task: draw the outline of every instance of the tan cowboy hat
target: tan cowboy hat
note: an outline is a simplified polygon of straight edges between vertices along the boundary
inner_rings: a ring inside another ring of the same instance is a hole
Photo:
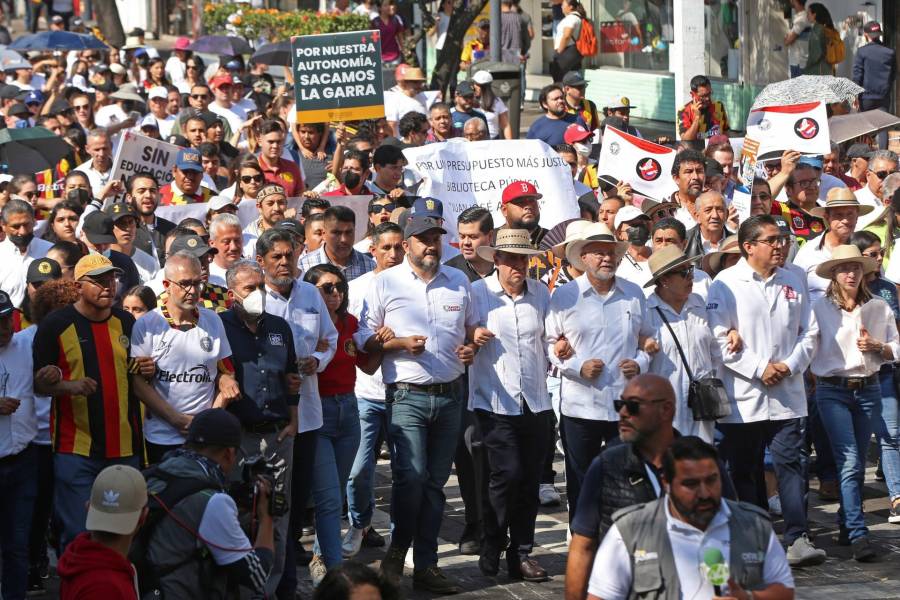
[[[582,232],[593,222],[578,219],[573,221],[566,226],[564,241],[552,247],[551,250],[554,256],[561,259],[565,256],[565,250],[567,245],[573,241],[583,239]]]
[[[709,253],[703,256],[700,268],[709,274],[718,272],[722,267],[722,263],[725,259],[725,255],[732,254],[740,254],[740,248],[737,235],[733,235],[725,238],[720,245],[718,250]]]
[[[700,260],[701,256],[687,256],[677,245],[668,245],[654,252],[647,261],[652,274],[651,278],[643,287],[645,288],[654,286],[659,278],[689,264],[694,263]]]
[[[482,246],[477,248],[476,252],[479,257],[490,262],[494,262],[495,257],[497,250],[514,254],[529,255],[537,255],[544,254],[544,251],[539,250],[534,247],[531,242],[529,232],[523,229],[499,229],[496,234],[496,238],[493,246]]]
[[[807,212],[811,215],[822,219],[826,218],[826,209],[848,206],[858,207],[860,216],[868,214],[874,210],[874,206],[864,205],[860,205],[854,193],[849,188],[843,187],[835,187],[828,191],[825,205],[816,207]]]
[[[854,263],[859,263],[862,265],[864,274],[872,273],[878,269],[877,261],[872,258],[863,256],[857,246],[850,244],[837,246],[833,251],[831,259],[823,262],[816,267],[816,275],[825,279],[833,279],[833,269],[841,264]]]
[[[581,253],[583,248],[590,243],[599,242],[611,243],[616,245],[616,252],[619,258],[625,253],[628,246],[627,242],[617,240],[605,223],[599,222],[592,223],[581,232],[581,238],[571,242],[567,245],[565,255],[569,263],[576,269],[582,272],[588,270],[581,257]]]

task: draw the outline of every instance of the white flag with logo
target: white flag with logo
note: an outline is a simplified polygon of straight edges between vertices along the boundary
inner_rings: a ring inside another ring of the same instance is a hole
[[[597,171],[600,176],[607,175],[630,184],[633,190],[656,200],[666,199],[678,189],[670,174],[676,153],[675,150],[634,136],[607,125],[603,136],[601,151],[598,162]]]
[[[821,101],[810,103],[765,107],[751,111],[748,117],[746,135],[758,141],[760,145],[757,154],[758,161],[782,156],[783,151],[792,150],[807,155],[824,155],[830,153],[830,137],[826,107]]]

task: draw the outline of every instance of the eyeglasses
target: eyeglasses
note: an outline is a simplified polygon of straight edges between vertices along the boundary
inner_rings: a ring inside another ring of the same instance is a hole
[[[252,182],[261,183],[265,177],[261,174],[255,175],[241,175],[240,177],[241,183],[248,184]]]
[[[170,280],[170,283],[174,284],[180,288],[187,294],[193,290],[201,291],[204,287],[206,283],[202,280],[192,280],[178,281]]]
[[[392,203],[388,203],[386,204],[377,204],[370,207],[369,212],[374,214],[386,211],[387,212],[392,212],[396,208],[396,204]]]
[[[819,184],[819,180],[816,178],[811,178],[813,179],[797,180],[794,181],[794,186],[799,187],[808,188],[817,187]]]
[[[22,197],[23,196],[29,200],[33,199],[37,194],[37,191],[32,190],[30,191],[23,191],[19,193]]]
[[[190,98],[197,100],[203,100],[208,98],[208,94],[192,94],[191,93]]]
[[[79,105],[73,105],[73,110],[78,111],[85,111],[89,110],[90,106],[89,104],[83,104]]]
[[[325,283],[319,286],[317,286],[324,294],[329,295],[336,291],[341,294],[346,294],[348,290],[348,284],[343,282],[334,283],[328,282],[330,283]]]
[[[666,399],[664,398],[644,400],[637,398],[620,398],[613,401],[614,410],[618,413],[624,407],[630,415],[635,416],[639,414],[641,406],[659,403],[666,401]]]
[[[750,243],[761,243],[773,247],[782,246],[787,244],[790,240],[790,236],[786,235],[779,235],[765,238],[761,238],[754,241]]]
[[[888,176],[892,174],[897,173],[897,170],[889,170],[891,171],[886,170],[878,171],[868,170],[881,180],[884,180]]]

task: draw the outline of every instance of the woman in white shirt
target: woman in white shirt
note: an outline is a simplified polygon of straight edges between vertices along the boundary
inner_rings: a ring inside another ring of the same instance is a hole
[[[494,94],[491,85],[493,79],[491,74],[486,71],[477,71],[472,78],[479,108],[485,116],[488,126],[488,134],[490,139],[512,139],[512,131],[509,119],[509,110],[503,101]]]
[[[549,67],[554,82],[561,82],[564,75],[568,72],[581,70],[582,64],[582,56],[575,45],[581,33],[582,19],[586,19],[586,11],[578,0],[563,0],[561,6],[564,17],[559,23],[554,36],[554,55]]]
[[[855,245],[841,245],[834,249],[831,258],[817,267],[816,274],[830,280],[825,295],[813,304],[813,322],[811,326],[817,337],[817,348],[810,367],[816,378],[815,397],[824,427],[829,437],[835,462],[839,471],[841,504],[838,515],[842,538],[849,540],[854,558],[859,562],[873,560],[877,554],[869,543],[862,507],[862,490],[867,449],[874,422],[881,414],[881,393],[878,374],[881,364],[900,355],[900,339],[892,311],[886,302],[869,291],[864,280],[865,276],[878,268],[875,259],[863,256]]]

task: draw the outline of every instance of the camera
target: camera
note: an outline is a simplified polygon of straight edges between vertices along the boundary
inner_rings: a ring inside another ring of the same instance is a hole
[[[271,490],[269,497],[269,514],[273,517],[279,517],[285,515],[288,510],[288,501],[285,489],[285,462],[281,458],[274,462],[275,456],[267,458],[259,452],[242,460],[240,464],[242,478],[231,486],[228,493],[235,501],[240,511],[249,513],[254,511],[256,505],[258,493],[258,478],[262,477],[269,482]]]

